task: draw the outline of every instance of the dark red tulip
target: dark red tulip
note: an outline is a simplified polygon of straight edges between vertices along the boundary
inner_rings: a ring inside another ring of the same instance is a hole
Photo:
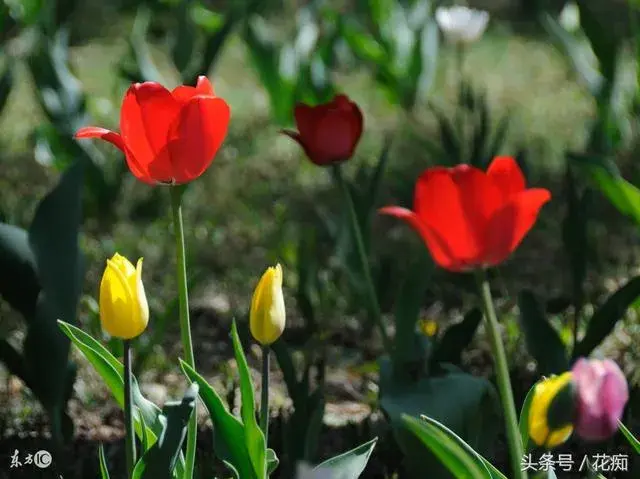
[[[113,144],[124,153],[129,169],[140,180],[149,184],[181,184],[190,182],[200,176],[212,162],[226,135],[230,116],[230,108],[224,100],[215,96],[212,85],[205,76],[199,76],[196,87],[180,86],[170,91],[156,82],[135,83],[128,90],[122,103],[120,119],[120,134],[100,127],[84,127],[77,131],[76,138],[88,138],[99,137]]]
[[[322,166],[334,164],[345,161],[352,157],[363,130],[363,115],[357,104],[353,102],[345,95],[337,95],[331,102],[312,107],[304,104],[298,104],[295,109],[294,114],[298,131],[282,131],[300,144],[311,161],[315,164]]]
[[[540,209],[551,197],[549,190],[538,188],[527,189],[522,172],[512,157],[496,157],[486,172],[468,165],[460,165],[452,168],[436,167],[427,169],[420,177],[416,186],[413,210],[394,206],[382,208],[379,213],[395,216],[406,221],[420,234],[436,263],[445,269],[456,272],[497,265],[505,260],[517,247],[536,221]]]

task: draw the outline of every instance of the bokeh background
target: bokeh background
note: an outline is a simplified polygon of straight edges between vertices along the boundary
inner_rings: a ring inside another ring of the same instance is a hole
[[[117,251],[130,258],[145,257],[144,281],[152,312],[149,331],[141,340],[137,367],[144,392],[161,403],[181,392],[185,383],[174,364],[180,350],[168,191],[139,184],[127,171],[121,154],[108,144],[70,139],[79,125],[100,125],[117,130],[121,98],[132,81],[155,80],[172,87],[206,73],[233,111],[228,137],[210,169],[186,191],[184,202],[196,361],[199,371],[234,399],[234,366],[228,335],[231,318],[245,320],[253,288],[264,268],[278,261],[283,264],[289,316],[285,339],[303,353],[311,336],[322,343],[327,366],[324,434],[318,456],[325,457],[383,431],[375,405],[379,341],[369,330],[348,273],[341,266],[333,220],[343,210],[327,171],[311,164],[281,129],[293,126],[292,108],[296,101],[316,103],[343,91],[361,106],[365,117],[365,130],[356,155],[344,168],[353,181],[373,169],[383,151],[388,157],[376,204],[411,204],[415,177],[429,165],[472,161],[484,167],[489,154],[516,155],[531,184],[549,187],[555,199],[543,209],[538,224],[493,282],[505,318],[505,337],[519,399],[536,377],[512,308],[519,290],[530,289],[546,301],[557,329],[570,336],[569,313],[560,307],[573,287],[569,252],[582,247],[589,257],[584,290],[586,311],[639,272],[637,227],[594,189],[588,204],[588,242],[566,246],[562,232],[568,211],[565,189],[571,155],[597,154],[615,162],[630,183],[638,176],[636,37],[633,8],[624,0],[585,0],[601,30],[585,23],[565,1],[490,0],[466,2],[491,14],[488,30],[479,40],[465,47],[462,64],[458,49],[443,38],[433,19],[434,7],[454,2],[326,0],[137,1],[3,0],[0,13],[0,220],[17,226],[28,227],[38,203],[72,161],[80,157],[93,166],[93,179],[87,180],[81,241],[86,267],[78,324],[101,338],[96,299],[105,259]],[[80,367],[69,408],[75,431],[72,477],[89,477],[96,464],[95,443],[106,441],[116,456],[123,424],[108,392],[88,365],[76,357]],[[392,310],[400,280],[426,251],[415,235],[397,221],[372,217],[371,256],[384,312]],[[19,442],[47,433],[46,416],[28,388],[0,366],[0,427],[3,459]],[[435,320],[442,329],[459,318],[471,300],[474,286],[467,277],[435,271],[424,299],[423,317]],[[600,350],[620,363],[635,390],[639,384],[640,328],[635,308],[630,308]],[[478,375],[490,375],[490,352],[481,332],[463,354],[462,367]],[[22,318],[0,300],[0,337],[17,346],[25,335]],[[370,477],[382,477],[395,469],[393,441],[377,449]],[[286,414],[289,404],[281,381],[276,375],[272,402]],[[414,9],[420,3],[424,16],[407,14],[390,27],[381,25],[399,8]],[[454,137],[449,130],[461,108],[466,113],[465,137]],[[313,270],[315,294],[305,294],[304,270]],[[380,39],[396,46],[391,52],[379,52]],[[402,67],[401,50],[409,44],[410,61]],[[309,300],[316,314],[311,327],[308,318]],[[469,158],[455,157],[461,146]]]

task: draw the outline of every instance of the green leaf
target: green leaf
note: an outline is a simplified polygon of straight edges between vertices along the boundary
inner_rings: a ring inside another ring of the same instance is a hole
[[[173,13],[177,18],[177,28],[175,32],[175,36],[171,50],[171,57],[177,69],[181,74],[187,70],[191,63],[196,37],[196,29],[191,16],[191,12],[193,0],[183,0],[177,7],[177,12]]]
[[[404,455],[407,472],[412,477],[446,477],[446,470],[438,458],[426,451],[422,442],[406,428],[402,419],[403,415],[418,416],[425,414],[445,425],[458,435],[480,454],[493,455],[492,448],[502,423],[500,419],[499,401],[493,386],[485,378],[479,378],[460,372],[455,367],[450,367],[451,372],[439,377],[425,377],[416,382],[407,384],[396,380],[392,375],[388,364],[382,359],[380,379],[380,405],[389,418],[395,438]]]
[[[378,438],[377,437],[351,450],[327,460],[318,465],[315,469],[330,470],[332,479],[358,479],[364,470],[376,444]]]
[[[461,360],[461,355],[463,351],[470,343],[475,335],[478,327],[482,321],[483,315],[480,309],[474,308],[465,315],[462,321],[451,326],[447,329],[439,342],[431,359],[432,365],[447,362],[455,364],[459,364]]]
[[[539,373],[543,375],[558,374],[568,369],[568,364],[565,346],[555,329],[549,324],[537,299],[531,291],[524,291],[519,295],[520,323],[524,333],[527,350],[537,362]]]
[[[627,310],[640,295],[640,275],[631,279],[608,298],[606,302],[599,307],[589,321],[585,335],[575,348],[574,359],[582,356],[587,357],[613,330],[618,320],[621,319]]]
[[[393,358],[395,374],[403,374],[406,370],[406,363],[414,362],[420,360],[420,354],[416,331],[416,326],[430,280],[433,269],[433,263],[427,254],[423,254],[417,258],[403,283],[396,301],[394,313],[396,332],[394,342]]]
[[[217,392],[192,368],[188,364],[181,360],[180,365],[189,380],[198,384],[199,388],[199,394],[209,413],[214,427],[215,441],[216,447],[214,453],[234,471],[237,477],[246,478],[261,479],[256,476],[252,465],[252,461],[246,446],[244,426],[238,419],[229,412]]]
[[[104,452],[103,444],[99,444],[99,462],[101,474],[101,479],[110,479],[108,468]]]
[[[540,380],[534,384],[528,392],[526,396],[520,413],[519,420],[519,429],[524,451],[525,453],[529,451],[529,447],[530,441],[528,420],[529,416],[529,411],[534,394],[535,388],[542,380]]]
[[[613,162],[605,158],[571,154],[569,157],[582,171],[586,173],[590,180],[613,205],[622,214],[632,219],[636,224],[640,226],[640,190],[632,184],[622,178],[619,171]]]
[[[58,324],[63,333],[71,340],[99,374],[109,389],[121,409],[124,405],[124,367],[106,348],[89,335],[78,328],[72,325],[59,320]],[[142,427],[146,427],[146,434],[149,445],[153,445],[163,429],[163,425],[158,419],[161,410],[153,403],[145,398],[140,391],[137,380],[133,376],[132,387],[133,400],[135,407],[133,416],[135,429],[138,437],[143,438]],[[176,476],[181,477],[184,467],[184,461],[182,454],[176,469]]]
[[[619,428],[621,432],[636,452],[636,453],[640,455],[640,442],[633,434],[623,423],[619,421]]]
[[[0,223],[0,272],[0,296],[12,307],[19,311],[28,321],[35,312],[36,301],[40,291],[40,287],[37,276],[35,258],[29,242],[27,231],[12,225]]]
[[[541,14],[540,20],[542,25],[555,42],[558,47],[569,59],[575,72],[588,89],[592,95],[597,96],[601,89],[604,81],[603,77],[594,65],[590,57],[589,46],[568,32],[549,14],[545,12]]]
[[[249,369],[243,349],[238,334],[236,323],[234,320],[232,326],[232,339],[236,361],[240,378],[241,402],[241,413],[244,429],[245,443],[254,468],[255,474],[258,478],[264,477],[266,472],[266,443],[264,435],[257,422],[255,408],[254,391]]]
[[[492,476],[477,453],[457,435],[440,423],[423,415],[422,420],[403,414],[402,419],[405,427],[413,433],[424,445],[428,447],[457,479],[478,478],[492,479]]]
[[[151,446],[147,432],[147,427],[146,423],[144,419],[144,415],[142,415],[138,408],[138,412],[141,424],[141,435],[142,449],[143,453],[149,450]]]
[[[279,460],[274,450],[270,449],[267,449],[266,455],[267,465],[267,477],[271,475],[277,468],[279,464]]]
[[[61,439],[62,431],[57,429],[61,424],[66,398],[68,375],[71,371],[68,360],[70,342],[57,327],[56,321],[60,318],[75,322],[80,295],[83,273],[82,254],[79,247],[79,237],[82,220],[82,192],[84,175],[82,164],[77,162],[62,175],[58,183],[39,203],[28,233],[29,243],[34,256],[38,279],[41,287],[35,307],[35,314],[31,317],[23,347],[23,354],[33,390],[52,418],[53,433],[56,440]]]
[[[194,382],[186,392],[181,401],[166,403],[159,418],[163,425],[163,429],[154,445],[140,458],[133,471],[132,479],[172,479],[175,469],[187,431],[188,421],[194,412],[198,391],[198,385]]]
[[[3,71],[0,77],[0,111],[1,113],[6,104],[13,85],[14,79],[13,66],[13,62],[8,62]]]

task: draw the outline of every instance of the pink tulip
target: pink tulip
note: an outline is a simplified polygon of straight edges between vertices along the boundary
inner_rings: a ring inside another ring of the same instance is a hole
[[[623,373],[614,361],[608,359],[600,360],[580,358],[575,364],[572,369],[577,401],[576,412],[575,431],[583,439],[593,441],[601,441],[610,438],[618,429],[618,424],[629,396],[627,381]]]

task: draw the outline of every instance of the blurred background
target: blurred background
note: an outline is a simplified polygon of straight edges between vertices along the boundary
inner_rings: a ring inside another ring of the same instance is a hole
[[[279,261],[283,265],[289,317],[284,339],[303,353],[312,339],[326,367],[324,430],[341,430],[334,441],[320,441],[319,458],[353,445],[379,428],[375,407],[378,354],[382,347],[362,315],[358,280],[349,274],[349,245],[340,238],[344,214],[327,170],[314,166],[280,129],[292,127],[295,102],[320,103],[343,91],[362,107],[366,126],[355,157],[344,166],[356,193],[375,185],[375,196],[361,197],[365,212],[387,204],[411,205],[415,179],[426,166],[467,162],[483,168],[494,155],[516,155],[531,184],[549,188],[555,196],[522,246],[495,278],[496,293],[507,316],[505,335],[520,398],[533,381],[535,373],[511,308],[519,291],[528,288],[540,297],[559,331],[571,335],[568,309],[578,288],[586,311],[638,273],[637,221],[627,218],[575,165],[589,157],[613,163],[631,184],[638,180],[637,10],[625,0],[585,0],[578,5],[560,0],[492,0],[460,2],[417,0],[281,0],[183,1],[3,0],[0,4],[0,221],[27,229],[39,203],[74,160],[86,165],[81,242],[85,268],[77,322],[85,331],[103,339],[97,312],[98,285],[106,259],[116,251],[130,258],[145,257],[144,281],[152,312],[149,332],[142,336],[136,365],[144,392],[160,404],[179,393],[186,384],[173,364],[180,350],[168,191],[140,184],[128,172],[121,153],[107,143],[72,140],[79,126],[98,125],[117,130],[121,99],[131,82],[153,80],[168,86],[194,84],[198,74],[206,74],[233,111],[229,134],[210,169],[186,190],[184,202],[197,369],[233,399],[233,365],[228,333],[231,318],[245,319],[253,289],[264,268]],[[74,356],[80,366],[68,409],[76,436],[75,477],[93,477],[96,441],[115,443],[122,438],[122,420],[107,391],[90,367]],[[426,253],[419,239],[402,224],[371,214],[368,247],[384,311],[392,310],[400,281]],[[21,380],[0,367],[0,455],[8,457],[17,442],[47,433],[47,420],[37,398]],[[461,317],[472,298],[472,280],[427,268],[431,276],[420,313],[442,328]],[[620,363],[634,386],[639,386],[640,327],[634,307],[629,309],[600,348]],[[436,7],[460,3],[489,12],[488,30],[475,41],[459,44],[444,36],[435,19]],[[20,313],[0,300],[0,339],[18,349],[26,333]],[[491,358],[481,333],[461,357],[463,369],[484,375]],[[394,468],[394,445],[377,448],[373,477],[382,477]],[[584,235],[572,240],[562,233],[575,218],[584,219]],[[286,411],[289,406],[283,384],[275,385],[273,404]],[[584,273],[571,268],[576,261],[584,263]],[[571,200],[580,198],[580,211]]]

